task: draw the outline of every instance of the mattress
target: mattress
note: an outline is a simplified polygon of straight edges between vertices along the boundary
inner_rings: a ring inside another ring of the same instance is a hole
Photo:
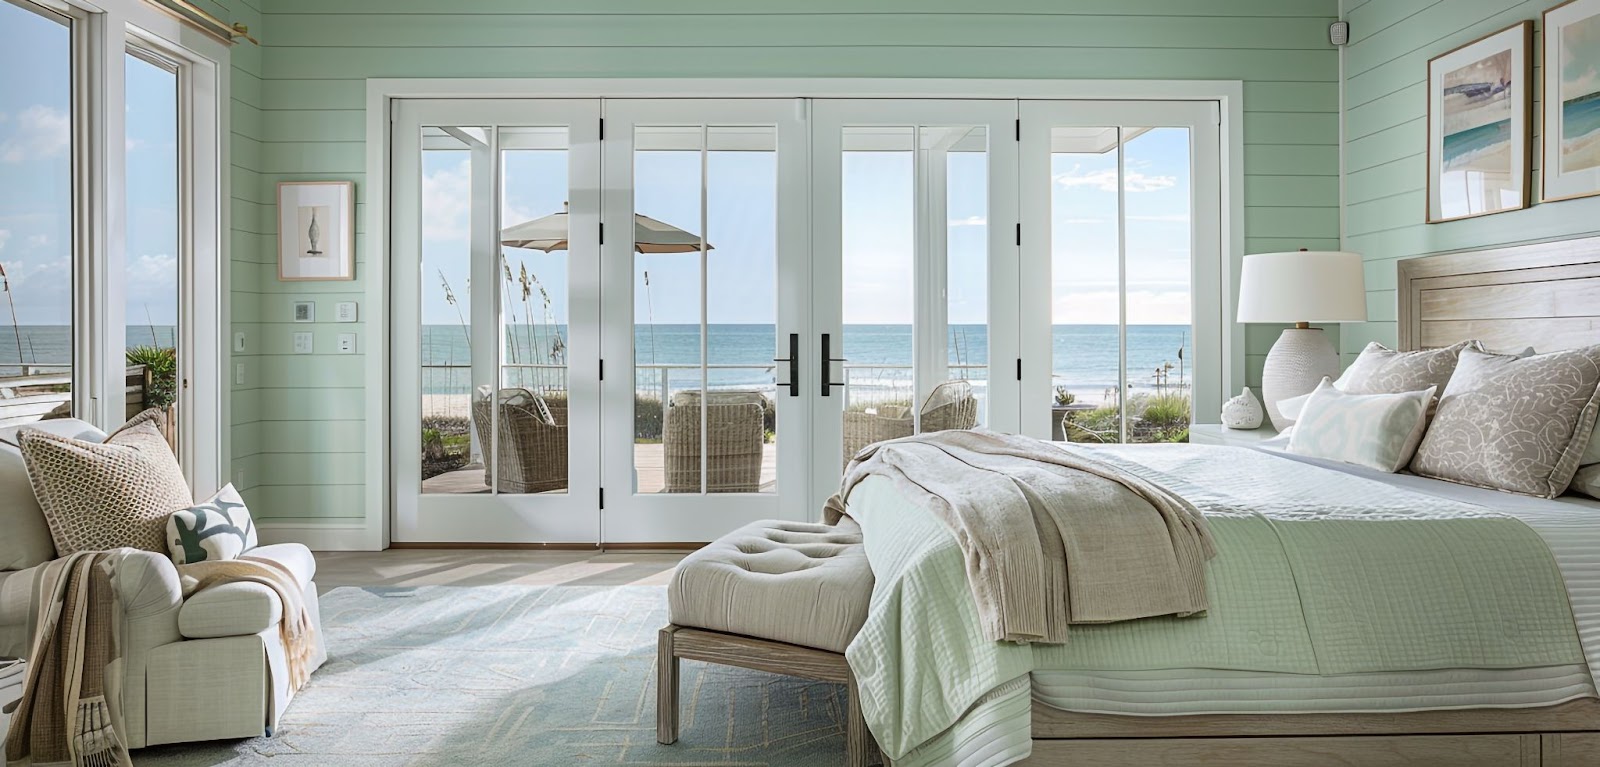
[[[1387,495],[1392,521],[1433,519],[1427,530],[1464,528],[1491,542],[1502,534],[1522,540],[1521,562],[1553,564],[1571,599],[1571,612],[1547,604],[1514,620],[1537,616],[1555,621],[1541,636],[1563,638],[1537,653],[1490,658],[1505,647],[1479,647],[1490,652],[1393,657],[1373,668],[1362,668],[1360,661],[1383,647],[1358,643],[1339,658],[1340,643],[1326,644],[1324,659],[1295,636],[1270,649],[1234,656],[1226,648],[1248,644],[1235,634],[1198,642],[1191,623],[1163,641],[1151,625],[1163,619],[1087,628],[1053,659],[1013,647],[975,644],[970,627],[942,626],[933,638],[919,636],[915,616],[934,596],[960,593],[962,574],[927,568],[921,560],[950,554],[946,545],[873,546],[870,528],[867,539],[875,570],[918,572],[910,587],[882,597],[892,625],[875,627],[877,641],[912,648],[921,657],[941,657],[936,669],[892,668],[894,654],[851,646],[850,661],[865,682],[863,693],[892,706],[892,698],[920,700],[916,713],[899,710],[891,722],[868,721],[901,737],[898,746],[915,743],[896,764],[1002,765],[1028,752],[1029,735],[1021,713],[1031,699],[1071,711],[1152,716],[1216,713],[1287,713],[1436,710],[1457,708],[1545,706],[1597,694],[1588,667],[1600,659],[1600,504],[1541,501],[1413,477],[1396,477],[1339,465],[1336,474],[1293,467],[1299,461],[1253,453],[1217,462],[1215,448],[1184,447],[1153,454],[1148,447],[1106,448],[1102,454],[1140,468],[1209,511],[1278,503],[1280,519],[1294,519],[1296,507],[1315,517],[1316,493],[1349,486],[1375,497]],[[910,525],[913,536],[949,536],[919,520]],[[1423,494],[1396,506],[1393,487]],[[1229,535],[1262,536],[1250,524],[1235,524]],[[1291,476],[1300,495],[1270,488]],[[948,719],[944,731],[927,733],[942,718]],[[1455,666],[1436,662],[1452,658],[1472,661]],[[1528,538],[1539,540],[1537,554],[1526,549]],[[1378,483],[1338,479],[1352,474]],[[963,668],[955,680],[941,669]],[[1282,600],[1296,598],[1292,582]],[[1497,576],[1504,581],[1520,580],[1510,572]],[[1244,572],[1234,579],[1268,577]],[[1417,646],[1415,636],[1395,645]],[[1253,600],[1263,590],[1252,585]]]

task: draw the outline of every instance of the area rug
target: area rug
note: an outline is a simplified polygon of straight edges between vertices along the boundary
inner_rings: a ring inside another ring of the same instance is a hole
[[[291,704],[274,736],[241,741],[155,747],[134,752],[137,766],[277,765],[281,767],[356,765],[712,765],[823,767],[842,764],[845,691],[839,686],[689,661],[682,661],[680,739],[673,747],[656,744],[654,727],[657,630],[667,622],[664,587],[460,587],[434,586],[414,588],[336,588],[321,597],[322,613],[330,658]]]

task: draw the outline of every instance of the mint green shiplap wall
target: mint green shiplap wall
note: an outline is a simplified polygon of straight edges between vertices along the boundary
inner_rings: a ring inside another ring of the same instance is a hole
[[[1342,347],[1347,359],[1372,339],[1391,345],[1397,341],[1396,260],[1430,253],[1590,234],[1600,230],[1600,197],[1535,205],[1528,209],[1433,225],[1425,224],[1426,178],[1426,68],[1428,59],[1523,20],[1535,21],[1535,91],[1531,188],[1537,201],[1539,185],[1540,106],[1537,100],[1542,72],[1538,39],[1540,14],[1560,1],[1462,0],[1344,0],[1341,11],[1351,24],[1352,42],[1343,53],[1344,138],[1344,246],[1365,255],[1370,323],[1344,328]]]
[[[253,0],[264,7],[258,136],[237,138],[236,153],[256,156],[257,198],[239,202],[271,230],[271,189],[277,180],[347,179],[356,181],[358,206],[365,207],[365,78],[381,77],[870,77],[1243,80],[1245,84],[1246,252],[1338,245],[1338,54],[1325,40],[1337,0],[998,0],[977,4],[961,0],[789,0],[783,3],[746,0],[594,0],[578,3],[531,0]],[[277,520],[361,517],[365,505],[362,436],[364,399],[387,396],[362,370],[363,355],[331,355],[333,333],[350,328],[317,323],[316,355],[290,355],[286,316],[294,299],[315,299],[320,320],[329,319],[337,300],[362,300],[366,272],[359,262],[356,283],[284,284],[273,279],[271,237],[257,234],[250,261],[235,264],[234,294],[252,296],[258,313],[234,318],[257,350],[247,388],[235,394],[236,444],[255,451],[237,462],[246,469],[252,509]],[[1252,381],[1276,331],[1254,327],[1247,336]]]
[[[229,266],[229,311],[232,330],[244,330],[259,317],[259,287],[239,279],[240,272],[249,273],[255,263],[267,256],[265,225],[259,168],[262,125],[260,120],[262,51],[248,42],[234,46],[231,53],[229,124],[230,133]],[[232,363],[243,363],[248,373],[258,360],[256,347],[247,344],[245,352],[234,352],[224,381],[230,392],[228,405],[229,431],[223,435],[230,443],[231,466],[227,467],[226,481],[233,481],[249,501],[254,502],[254,489],[263,478],[251,468],[259,447],[259,425],[254,404],[258,395],[254,377],[246,377],[244,385],[236,384],[232,371]],[[221,8],[208,9],[222,19],[246,24],[258,39],[263,33],[259,0],[221,0]],[[231,332],[225,342],[232,348]]]

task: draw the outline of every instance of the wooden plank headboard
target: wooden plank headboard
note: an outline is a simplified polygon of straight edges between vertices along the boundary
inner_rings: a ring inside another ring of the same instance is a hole
[[[1561,241],[1458,252],[1398,261],[1399,342],[1402,350],[1434,348],[1470,339],[1481,340],[1489,349],[1513,351],[1532,346],[1540,353],[1600,343],[1600,236]]]

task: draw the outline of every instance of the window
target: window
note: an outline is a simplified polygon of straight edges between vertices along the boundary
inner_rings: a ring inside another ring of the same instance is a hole
[[[128,416],[151,407],[167,413],[169,442],[176,448],[177,403],[180,383],[178,352],[180,272],[178,65],[140,47],[130,47],[125,56],[126,204],[127,208],[123,289]]]
[[[74,281],[75,273],[73,181],[74,147],[72,19],[48,11],[0,3],[0,72],[27,72],[27,77],[7,77],[5,88],[0,88],[0,283],[5,304],[0,307],[0,426],[71,415],[74,377]]]

